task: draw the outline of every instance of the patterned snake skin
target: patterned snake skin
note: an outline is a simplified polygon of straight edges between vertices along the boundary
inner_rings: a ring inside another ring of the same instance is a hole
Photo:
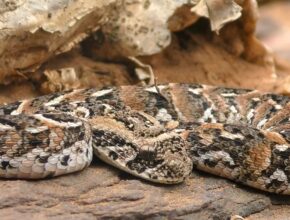
[[[290,195],[290,124],[289,120],[290,108],[289,98],[273,94],[268,94],[250,90],[232,89],[201,85],[177,84],[166,84],[150,87],[126,86],[115,88],[76,90],[48,95],[29,100],[20,101],[0,107],[0,177],[6,178],[37,179],[65,174],[81,170],[90,164],[93,153],[102,160],[120,169],[139,177],[156,182],[170,184],[181,182],[190,175],[193,167],[220,176],[266,191]]]

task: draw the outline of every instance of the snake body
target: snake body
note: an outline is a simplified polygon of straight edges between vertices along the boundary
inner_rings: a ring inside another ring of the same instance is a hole
[[[0,106],[0,177],[5,178],[36,179],[61,175],[81,170],[88,166],[92,159],[93,153],[102,160],[124,171],[153,182],[172,184],[184,181],[195,168],[239,182],[265,191],[283,194],[290,194],[290,103],[288,97],[251,90],[223,88],[214,86],[172,83],[148,87],[132,86],[112,87],[100,89],[85,89],[62,92]]]

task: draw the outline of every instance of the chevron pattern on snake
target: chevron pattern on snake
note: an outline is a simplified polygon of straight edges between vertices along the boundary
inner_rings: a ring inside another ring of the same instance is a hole
[[[89,165],[94,154],[103,161],[133,175],[158,183],[172,184],[184,181],[190,174],[193,169],[199,169],[262,190],[282,194],[290,194],[290,103],[288,97],[251,90],[226,88],[203,85],[170,83],[151,87],[131,86],[113,87],[98,89],[85,89],[62,92],[0,106],[0,177],[5,178],[34,179],[57,176],[81,170]]]

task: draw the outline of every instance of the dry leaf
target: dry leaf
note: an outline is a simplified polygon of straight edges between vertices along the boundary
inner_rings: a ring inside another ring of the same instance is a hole
[[[242,8],[232,0],[192,0],[191,2],[196,6],[192,7],[191,11],[201,16],[209,18],[211,25],[211,29],[218,32],[226,23],[233,21],[237,19],[241,16],[241,12]]]

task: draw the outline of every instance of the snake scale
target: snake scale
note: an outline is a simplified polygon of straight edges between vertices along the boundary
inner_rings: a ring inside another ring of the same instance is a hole
[[[82,170],[90,164],[94,153],[100,159],[124,171],[147,180],[160,183],[173,184],[184,181],[194,168],[233,180],[261,190],[282,194],[290,194],[290,103],[288,97],[251,90],[226,88],[203,85],[172,83],[149,87],[133,86],[111,87],[100,89],[84,89],[61,92],[0,106],[0,178],[38,179],[56,176]]]

